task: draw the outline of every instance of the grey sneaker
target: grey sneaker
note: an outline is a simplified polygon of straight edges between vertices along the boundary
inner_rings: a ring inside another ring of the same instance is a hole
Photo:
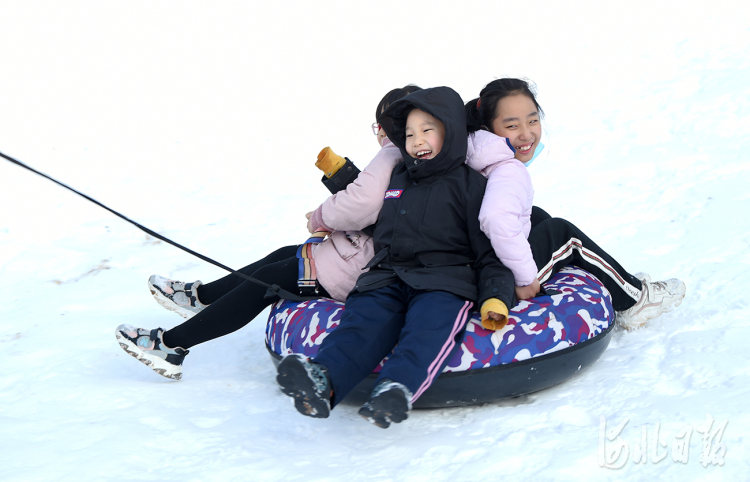
[[[116,336],[120,345],[126,352],[151,368],[160,375],[175,380],[180,380],[182,375],[182,363],[189,351],[180,347],[174,348],[169,348],[164,345],[162,337],[165,330],[158,328],[151,330],[134,327],[130,325],[124,324],[117,327]]]
[[[162,306],[168,310],[175,312],[187,320],[201,311],[207,306],[200,302],[197,295],[197,289],[202,284],[200,280],[190,283],[172,280],[156,275],[152,275],[148,281],[149,288],[156,301]]]
[[[641,327],[648,321],[670,311],[681,304],[686,292],[686,284],[679,279],[651,282],[650,275],[643,273],[638,273],[634,275],[641,280],[643,287],[640,300],[631,308],[617,313],[617,321],[620,326],[629,330]]]
[[[369,400],[359,409],[358,414],[379,427],[384,428],[388,428],[391,422],[396,423],[400,423],[408,418],[408,413],[412,407],[412,394],[408,388],[402,384],[386,378],[380,381],[373,390]]]
[[[331,385],[328,371],[325,366],[315,363],[305,356],[300,354],[291,354],[282,359],[277,369],[277,380],[283,393],[295,399],[295,407],[301,414],[316,418],[327,418],[330,413]]]

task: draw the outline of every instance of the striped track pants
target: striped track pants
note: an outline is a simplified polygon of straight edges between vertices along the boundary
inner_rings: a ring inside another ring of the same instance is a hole
[[[641,292],[641,282],[629,273],[613,258],[597,245],[576,226],[562,218],[549,218],[533,226],[528,239],[538,270],[537,279],[543,283],[567,264],[572,264],[592,273],[603,283],[612,296],[613,304],[616,311],[622,311],[631,307],[639,300]]]

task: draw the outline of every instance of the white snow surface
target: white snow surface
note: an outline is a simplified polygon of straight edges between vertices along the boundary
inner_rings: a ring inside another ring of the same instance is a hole
[[[412,411],[408,420],[385,431],[363,421],[353,406],[338,406],[327,421],[302,417],[276,386],[274,368],[264,345],[265,312],[244,329],[190,350],[181,382],[164,379],[120,350],[113,333],[118,324],[171,328],[183,320],[158,306],[147,291],[146,278],[155,273],[181,280],[213,280],[225,273],[144,233],[74,194],[0,159],[0,481],[92,480],[417,481],[536,480],[750,480],[750,349],[750,308],[744,279],[750,264],[750,9],[745,2],[446,2],[2,2],[0,21],[0,150],[80,190],[145,225],[227,265],[241,267],[277,248],[306,240],[304,215],[327,197],[314,164],[318,150],[328,145],[363,168],[378,150],[369,128],[376,104],[386,91],[412,82],[424,87],[449,84],[469,101],[494,77],[521,76],[535,80],[545,116],[546,154],[531,167],[537,205],[578,225],[632,272],[647,271],[655,279],[678,277],[688,284],[683,305],[634,332],[619,331],[596,364],[557,387],[515,399],[465,408]],[[691,428],[686,461],[679,460],[679,431]],[[647,436],[647,456],[640,457],[643,430]],[[715,420],[703,439],[707,413]]]

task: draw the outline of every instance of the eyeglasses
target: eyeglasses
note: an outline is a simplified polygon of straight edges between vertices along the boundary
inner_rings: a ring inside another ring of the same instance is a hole
[[[377,136],[381,128],[380,124],[376,122],[377,123],[373,123],[371,127],[372,127],[373,133]]]

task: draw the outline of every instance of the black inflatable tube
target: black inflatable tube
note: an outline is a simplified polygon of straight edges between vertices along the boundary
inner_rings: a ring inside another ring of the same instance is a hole
[[[441,374],[429,389],[414,403],[414,408],[441,408],[465,406],[493,402],[534,392],[557,385],[593,364],[608,347],[616,324],[614,318],[608,328],[593,338],[562,350],[525,360],[493,367]],[[378,375],[371,374],[357,386],[341,403],[360,405],[367,400]],[[276,366],[282,357],[266,346]]]

